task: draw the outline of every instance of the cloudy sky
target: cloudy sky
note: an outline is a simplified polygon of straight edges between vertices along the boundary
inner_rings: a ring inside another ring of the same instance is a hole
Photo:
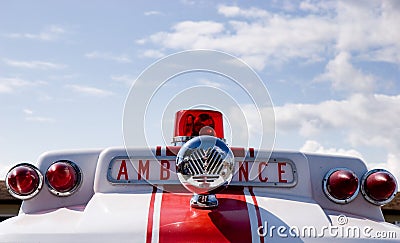
[[[400,178],[400,41],[400,2],[396,1],[196,1],[189,0],[175,1],[6,1],[0,3],[0,178],[4,175],[11,164],[22,161],[36,161],[41,152],[57,149],[92,148],[123,145],[122,120],[124,104],[130,87],[137,77],[148,65],[169,54],[192,49],[210,49],[222,51],[239,57],[254,69],[267,87],[275,108],[276,130],[275,148],[357,156],[362,158],[370,168],[381,167],[389,169]],[[201,82],[206,85],[213,78],[207,76]]]

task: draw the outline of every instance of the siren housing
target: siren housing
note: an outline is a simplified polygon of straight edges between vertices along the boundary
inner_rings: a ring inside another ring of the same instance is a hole
[[[175,120],[174,135],[172,143],[175,145],[182,145],[186,142],[195,137],[202,135],[206,135],[213,136],[222,140],[224,140],[223,117],[221,112],[212,110],[207,110],[195,109],[193,110],[181,110],[177,112],[176,111]]]

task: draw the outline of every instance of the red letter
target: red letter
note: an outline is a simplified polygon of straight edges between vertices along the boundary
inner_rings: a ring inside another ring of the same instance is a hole
[[[170,164],[168,160],[161,160],[160,169],[160,180],[168,180],[170,176]]]
[[[284,162],[279,162],[278,165],[278,174],[279,182],[286,183],[287,183],[287,180],[286,179],[282,179],[282,174],[285,173],[285,170],[282,169],[283,166],[286,166],[286,163]]]
[[[117,180],[120,180],[122,174],[123,175],[124,175],[125,180],[128,180],[128,171],[126,165],[126,161],[124,160],[122,160],[119,170],[118,177],[117,175]]]
[[[260,182],[266,182],[268,181],[268,177],[264,176],[266,177],[262,178],[262,166],[266,167],[267,165],[267,163],[265,162],[261,162],[260,164],[259,162],[258,171],[258,175]]]
[[[242,173],[243,175],[243,176],[246,182],[247,180],[248,182],[248,162],[239,162],[239,181],[242,181]],[[243,164],[245,164],[246,168],[244,168]]]
[[[139,160],[138,176],[138,180],[141,180],[143,174],[146,173],[146,180],[148,180],[149,176],[149,160],[146,160],[145,165],[143,165],[143,161],[141,160]]]

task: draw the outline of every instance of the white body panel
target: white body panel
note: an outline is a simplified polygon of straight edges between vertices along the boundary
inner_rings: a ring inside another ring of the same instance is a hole
[[[38,165],[39,169],[43,174],[52,162],[62,159],[74,161],[83,171],[83,183],[76,193],[68,197],[58,197],[50,193],[45,186],[35,198],[23,202],[20,215],[0,223],[0,242],[144,242],[150,238],[153,242],[159,241],[158,232],[162,229],[160,225],[160,215],[164,209],[162,205],[163,196],[162,187],[155,193],[152,185],[124,184],[116,185],[107,180],[110,161],[117,156],[127,156],[125,148],[111,148],[103,150],[73,151],[64,151],[48,153],[40,157]],[[261,225],[270,231],[270,226],[274,226],[273,235],[265,234],[264,242],[294,241],[316,241],[321,239],[334,241],[343,240],[348,241],[369,240],[374,241],[371,235],[361,234],[353,238],[332,236],[327,233],[321,237],[292,238],[279,236],[276,229],[280,226],[288,231],[292,227],[303,228],[312,226],[319,232],[330,227],[340,227],[338,217],[346,216],[346,226],[370,227],[376,232],[394,232],[394,238],[384,240],[391,241],[400,241],[400,228],[386,223],[379,207],[368,203],[360,193],[353,202],[343,205],[332,202],[324,194],[322,188],[322,180],[327,171],[336,167],[346,167],[354,171],[360,179],[367,170],[365,164],[356,158],[313,155],[296,152],[275,151],[271,153],[271,158],[283,158],[292,160],[297,170],[297,184],[292,187],[244,187],[243,191],[251,225],[252,241],[260,241],[257,231]],[[131,149],[130,154],[136,154],[141,157],[155,157],[155,149]],[[269,155],[268,151],[255,151],[260,157]],[[175,206],[189,209],[189,202],[185,205],[179,204]],[[151,213],[152,226],[149,232],[149,217]],[[258,212],[260,216],[261,224],[256,220]],[[163,154],[157,159],[169,157]],[[259,205],[256,211],[255,201]],[[176,234],[180,233],[177,229]]]

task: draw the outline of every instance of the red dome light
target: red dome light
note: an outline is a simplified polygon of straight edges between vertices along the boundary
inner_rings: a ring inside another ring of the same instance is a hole
[[[6,177],[6,184],[8,191],[9,189],[10,194],[17,198],[22,199],[28,199],[33,197],[39,192],[41,188],[43,183],[43,179],[41,174],[40,174],[39,170],[32,165],[28,164],[19,164],[11,169],[8,173]]]
[[[358,193],[359,189],[358,177],[354,172],[348,169],[344,168],[337,168],[330,171],[325,175],[324,182],[324,191],[328,198],[337,203],[341,203],[343,204],[348,203],[355,199]]]
[[[54,194],[60,196],[66,196],[71,194],[75,191],[78,186],[80,182],[81,177],[79,168],[73,163],[69,161],[59,161],[52,164],[48,169],[46,173],[46,182],[49,187],[50,191]]]
[[[221,112],[210,110],[192,109],[194,110],[181,110],[176,113],[174,133],[174,138],[173,143],[186,142],[190,139],[197,136],[203,135],[207,135],[214,136],[221,139],[224,139],[223,121],[223,117]]]
[[[370,202],[377,205],[383,205],[391,201],[394,197],[397,190],[397,184],[396,180],[393,175],[389,172],[385,170],[381,169],[377,169],[368,172],[364,175],[362,183],[362,192],[365,198]]]

